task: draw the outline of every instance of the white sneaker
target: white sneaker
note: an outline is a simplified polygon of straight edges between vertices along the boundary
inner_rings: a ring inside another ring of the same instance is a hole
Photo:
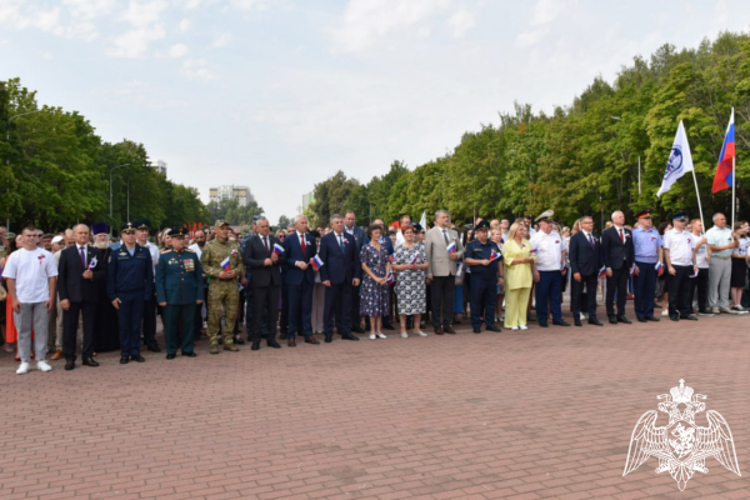
[[[700,313],[699,311],[699,316],[712,317],[716,316],[715,315],[715,314],[708,312],[704,313]]]
[[[662,310],[661,316],[668,316],[669,314],[669,313],[668,309],[663,309],[665,310]]]
[[[38,370],[44,372],[48,372],[52,370],[52,368],[45,360],[41,360],[39,361],[38,361],[36,366]]]
[[[384,334],[380,333],[376,335],[378,336],[377,337],[381,339],[387,339],[387,336]]]
[[[714,315],[719,315],[721,312],[719,308],[714,308],[711,310]]]
[[[30,367],[29,363],[25,362],[22,362],[16,372],[16,374],[20,375],[25,374],[29,372]]]
[[[519,325],[520,330],[528,330],[528,329],[527,325]]]
[[[738,312],[728,308],[720,308],[720,312],[722,313],[729,314],[738,314]]]
[[[519,329],[519,327],[517,326],[515,326],[510,329],[513,331],[518,331]]]
[[[428,335],[428,334],[420,330],[415,332],[414,333],[422,337],[427,337]]]
[[[405,339],[409,338],[409,336],[407,332],[402,332],[401,335],[401,337]]]
[[[370,336],[369,334],[369,339],[372,340],[376,340],[376,338],[377,338],[375,334],[371,334]]]

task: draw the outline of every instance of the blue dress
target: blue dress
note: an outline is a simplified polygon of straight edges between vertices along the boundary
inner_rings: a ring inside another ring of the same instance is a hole
[[[360,309],[359,314],[362,316],[387,316],[390,312],[390,308],[389,285],[378,285],[367,273],[363,272],[363,277],[360,294]],[[360,261],[367,266],[374,275],[378,277],[386,277],[386,267],[389,257],[385,246],[381,246],[379,251],[369,243],[362,247],[360,254]]]

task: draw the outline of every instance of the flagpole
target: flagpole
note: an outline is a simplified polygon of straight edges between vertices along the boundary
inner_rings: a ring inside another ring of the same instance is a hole
[[[698,205],[701,224],[705,232],[705,228],[703,215],[702,208],[699,191],[696,176],[695,171],[693,168],[692,173],[692,174],[694,181],[695,186]]]

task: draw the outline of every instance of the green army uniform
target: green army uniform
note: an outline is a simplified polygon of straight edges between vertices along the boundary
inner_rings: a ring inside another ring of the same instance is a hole
[[[164,250],[160,254],[156,269],[156,288],[157,302],[167,304],[164,310],[165,334],[167,355],[168,359],[173,359],[176,354],[179,343],[179,335],[178,328],[181,320],[182,326],[182,334],[181,351],[184,356],[194,357],[194,323],[196,302],[204,300],[201,262],[194,251],[186,248],[179,252],[175,250]]]
[[[224,349],[235,351],[239,349],[234,345],[233,332],[239,309],[239,301],[238,278],[244,274],[245,268],[239,244],[229,240],[223,243],[215,239],[205,245],[200,259],[203,271],[209,278],[208,297],[208,332],[211,354],[218,353],[218,336],[222,303],[225,311],[225,322]],[[236,277],[229,279],[220,279],[219,274],[223,271],[221,263],[229,256],[230,265],[229,270],[236,271]],[[224,225],[224,221],[217,221],[216,226]]]

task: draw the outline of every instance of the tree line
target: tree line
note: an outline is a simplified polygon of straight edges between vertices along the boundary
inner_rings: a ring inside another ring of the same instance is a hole
[[[571,223],[585,213],[606,221],[613,210],[623,210],[630,219],[639,208],[653,208],[661,221],[674,209],[686,207],[695,218],[699,215],[694,183],[688,174],[659,199],[655,196],[663,177],[679,121],[683,120],[690,142],[704,213],[731,210],[731,189],[711,195],[712,182],[732,106],[736,109],[737,179],[738,214],[744,214],[750,203],[744,184],[750,173],[748,162],[750,103],[750,38],[749,34],[721,33],[715,41],[705,40],[697,48],[677,50],[673,45],[664,45],[648,58],[636,57],[631,65],[623,67],[611,84],[599,76],[569,105],[555,108],[551,114],[533,111],[530,104],[516,104],[512,113],[499,113],[499,125],[482,125],[480,131],[466,132],[451,153],[410,170],[402,161],[394,161],[385,175],[374,177],[365,184],[340,172],[314,186],[314,200],[305,214],[317,224],[325,223],[332,214],[354,209],[361,223],[378,218],[391,222],[404,213],[418,219],[424,210],[429,214],[440,208],[448,209],[457,223],[471,222],[475,215],[491,219],[539,213],[552,207],[563,222]],[[640,159],[640,193],[638,179]]]
[[[91,123],[80,113],[46,105],[39,107],[35,93],[22,86],[19,78],[0,82],[0,225],[8,218],[14,231],[31,222],[44,230],[57,231],[69,227],[76,222],[105,222],[118,229],[129,213],[131,220],[143,217],[150,219],[153,227],[177,227],[194,222],[208,222],[208,214],[197,189],[172,182],[152,167],[145,146],[126,139],[117,143],[104,142],[96,133]],[[112,195],[112,214],[110,218],[110,188]]]

